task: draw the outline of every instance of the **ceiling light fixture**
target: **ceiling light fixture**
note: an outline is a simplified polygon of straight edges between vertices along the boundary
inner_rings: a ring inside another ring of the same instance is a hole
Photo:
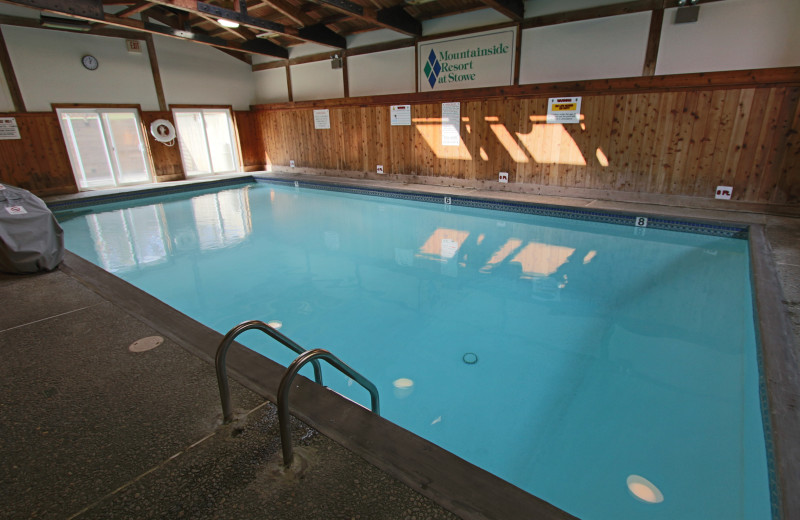
[[[40,22],[41,27],[67,30],[82,32],[87,32],[92,28],[90,23],[80,20],[65,18],[60,18],[41,15]]]
[[[237,28],[241,25],[237,22],[222,18],[220,18],[217,20],[219,24],[225,27],[232,28]]]

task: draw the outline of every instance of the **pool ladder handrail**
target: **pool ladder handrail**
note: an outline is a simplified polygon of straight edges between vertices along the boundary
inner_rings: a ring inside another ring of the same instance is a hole
[[[242,333],[249,330],[260,330],[298,354],[303,354],[308,351],[263,321],[255,320],[249,320],[241,323],[230,330],[225,336],[218,347],[215,358],[215,365],[223,412],[223,423],[230,423],[233,418],[233,412],[226,368],[226,356],[229,348],[235,339]],[[322,373],[319,361],[313,360],[314,378],[318,384],[322,385]]]
[[[304,365],[309,362],[315,363],[318,358],[325,360],[332,366],[358,383],[370,393],[372,412],[379,415],[380,411],[378,390],[373,383],[328,351],[318,348],[303,352],[289,365],[281,380],[277,395],[277,402],[279,425],[282,446],[284,466],[290,467],[293,460],[293,452],[290,427],[289,408],[289,392],[293,379]]]

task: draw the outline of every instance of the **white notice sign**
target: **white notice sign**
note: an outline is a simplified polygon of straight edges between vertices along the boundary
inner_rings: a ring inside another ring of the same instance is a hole
[[[315,129],[330,129],[330,124],[329,109],[322,109],[320,110],[314,110],[314,121]]]
[[[21,138],[17,124],[16,119],[12,117],[4,117],[0,119],[0,139],[6,140],[17,139],[21,139]]]
[[[411,105],[396,105],[391,107],[391,126],[411,126]]]
[[[548,102],[546,122],[549,123],[572,124],[571,123],[580,123],[581,97],[564,97],[560,98],[549,98]]]
[[[460,102],[450,102],[448,103],[442,103],[442,146],[460,146]]]

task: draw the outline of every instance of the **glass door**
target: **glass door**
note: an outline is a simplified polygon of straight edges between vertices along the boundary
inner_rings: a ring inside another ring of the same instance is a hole
[[[230,111],[226,109],[174,109],[177,134],[185,172],[187,176],[232,172],[238,170],[238,165],[233,128]]]
[[[133,109],[57,109],[59,119],[76,180],[80,189],[93,189],[151,182],[151,175],[137,111]]]

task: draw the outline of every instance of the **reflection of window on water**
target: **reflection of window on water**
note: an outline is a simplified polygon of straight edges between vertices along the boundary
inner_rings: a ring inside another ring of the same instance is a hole
[[[166,261],[167,251],[162,210],[160,205],[153,205],[91,215],[87,219],[99,259],[103,267],[110,272],[126,271],[138,267],[154,265]]]
[[[249,203],[246,189],[237,189],[224,191],[219,193],[203,195],[192,199],[192,207],[199,239],[200,249],[215,249],[229,246],[243,241],[250,233],[252,228],[250,216]]]

